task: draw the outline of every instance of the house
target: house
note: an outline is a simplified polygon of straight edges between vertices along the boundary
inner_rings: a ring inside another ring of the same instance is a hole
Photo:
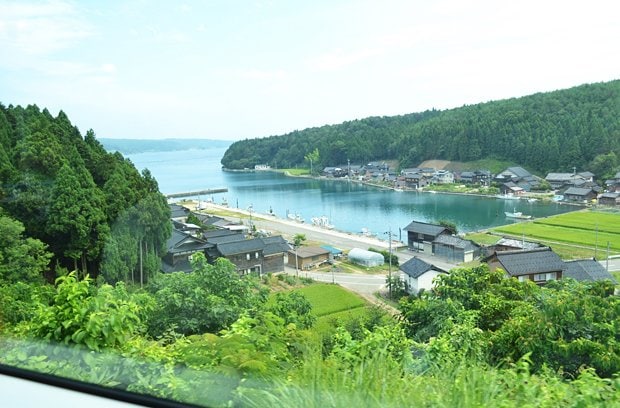
[[[410,188],[417,189],[425,187],[429,184],[429,179],[425,178],[421,173],[408,173],[403,176],[405,183],[406,187]]]
[[[594,259],[585,259],[583,260],[565,261],[566,269],[563,274],[563,278],[571,278],[580,281],[596,281],[609,280],[614,284],[619,284],[613,277],[599,262]]]
[[[235,235],[226,235],[210,238],[210,242],[215,246],[206,251],[210,262],[214,262],[218,258],[223,257],[227,259],[235,265],[238,272],[242,275],[253,273],[260,275],[267,273],[280,272],[284,271],[284,257],[290,247],[282,237],[278,236],[247,239],[239,239],[243,234],[237,234]]]
[[[403,229],[407,232],[407,240],[409,249],[427,253],[432,253],[432,242],[440,235],[445,234],[449,234],[449,232],[444,226],[421,222],[413,221]]]
[[[597,197],[596,192],[591,188],[586,188],[570,187],[565,191],[563,195],[565,201],[572,201],[585,202],[590,201]]]
[[[282,236],[273,236],[269,237],[258,238],[264,242],[263,257],[263,273],[281,272],[284,271],[285,259],[285,255],[291,248],[290,246]]]
[[[417,294],[420,290],[431,290],[434,286],[433,280],[438,276],[447,273],[446,271],[426,262],[419,258],[414,257],[400,265],[401,277],[405,284],[405,288],[408,293],[413,295]]]
[[[611,206],[615,206],[620,205],[620,192],[611,192],[607,193],[604,193],[600,195],[598,199],[598,203],[601,205]]]
[[[473,184],[474,182],[474,172],[468,171],[462,171],[458,177],[458,181],[462,183],[469,184]]]
[[[177,221],[184,222],[186,221],[189,214],[190,214],[190,210],[187,208],[177,204],[169,204],[170,209],[171,213],[171,218],[173,221]]]
[[[565,186],[575,186],[580,181],[586,182],[585,178],[575,173],[548,173],[545,179],[555,191]]]
[[[466,240],[456,236],[445,234],[441,234],[432,242],[433,254],[437,256],[453,262],[470,262],[479,256],[480,251],[480,247],[471,241],[470,240]]]
[[[321,247],[309,246],[298,247],[296,250],[288,250],[288,266],[303,270],[307,270],[316,267],[325,262],[329,261],[330,251]]]
[[[208,243],[204,240],[181,231],[173,229],[171,235],[166,244],[167,253],[162,259],[162,271],[167,273],[180,271],[187,272],[192,272],[191,262],[192,256],[197,253],[204,253],[209,249],[213,247],[213,244]]]
[[[173,226],[173,230],[174,229],[196,236],[200,236],[201,232],[201,227],[195,224],[180,221],[176,220],[173,219],[172,222]]]
[[[451,172],[447,170],[437,170],[434,174],[432,178],[433,182],[437,184],[447,184],[454,183],[454,174]]]
[[[204,231],[201,237],[210,243],[212,239],[216,239],[220,237],[230,236],[235,237],[239,240],[240,239],[246,239],[246,236],[240,231],[233,231],[226,229],[214,229],[212,230]]]
[[[517,167],[510,167],[505,170],[497,175],[494,179],[494,181],[501,184],[506,183],[512,182],[522,189],[529,192],[532,188],[536,188],[540,183],[539,178],[533,175],[526,170],[521,167],[515,166]]]
[[[544,285],[547,281],[552,280],[561,279],[566,266],[559,256],[548,247],[526,250],[496,252],[483,260],[488,264],[491,270],[495,270],[499,268],[505,271],[507,276],[516,278],[520,281],[530,280],[540,285]]]
[[[500,186],[500,190],[501,194],[508,195],[514,195],[516,196],[523,195],[524,191],[525,190],[521,187],[520,187],[513,182],[512,181],[510,182],[504,183]]]
[[[489,185],[492,179],[491,171],[485,170],[476,170],[474,171],[464,171],[460,173],[456,179],[459,182],[465,184],[472,184]]]
[[[384,257],[382,254],[357,248],[354,248],[349,251],[348,255],[348,259],[353,263],[367,267],[371,267],[380,266],[384,264]]]
[[[265,273],[263,265],[263,253],[265,245],[259,237],[254,239],[239,240],[231,242],[225,242],[216,244],[214,249],[207,252],[209,256],[209,262],[213,262],[218,258],[223,257],[227,259],[235,265],[238,272],[242,275],[253,273],[260,275]]]

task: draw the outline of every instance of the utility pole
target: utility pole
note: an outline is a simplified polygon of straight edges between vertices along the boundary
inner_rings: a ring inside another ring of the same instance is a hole
[[[298,258],[297,251],[298,247],[299,246],[295,245],[295,258],[296,274],[296,278],[297,280],[299,275],[298,266]]]
[[[388,231],[388,232],[383,233],[388,235],[389,243],[388,242],[389,254],[389,259],[388,280],[388,284],[389,298],[392,299],[392,276],[391,272],[392,266],[392,236],[391,227]]]
[[[610,243],[608,240],[607,245],[607,250],[606,265],[606,269],[608,273],[609,271],[609,255],[610,247]]]
[[[598,222],[596,223],[595,238],[595,250],[594,259],[598,258],[597,257],[598,238]]]

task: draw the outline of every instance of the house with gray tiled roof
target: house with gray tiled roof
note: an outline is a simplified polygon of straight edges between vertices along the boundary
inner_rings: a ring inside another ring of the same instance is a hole
[[[207,251],[208,258],[210,262],[214,262],[217,258],[224,257],[230,261],[235,265],[238,272],[242,275],[253,273],[260,275],[265,273],[282,272],[284,269],[284,256],[290,247],[281,236],[266,237],[246,239],[241,238],[243,234],[236,234],[210,238],[209,242],[213,243],[213,247]]]
[[[166,244],[167,253],[162,259],[162,271],[167,273],[180,271],[189,272],[192,270],[191,265],[192,256],[197,253],[204,253],[214,245],[209,243],[202,239],[180,231],[173,229],[171,235]]]
[[[433,254],[446,260],[459,263],[472,261],[479,256],[480,251],[480,247],[476,244],[469,240],[466,240],[454,235],[441,234],[432,242]]]
[[[592,188],[588,188],[570,187],[563,194],[565,202],[566,201],[586,202],[596,198],[597,194]]]
[[[447,274],[447,271],[428,263],[417,257],[413,257],[399,266],[400,271],[402,272],[401,277],[405,284],[406,291],[410,294],[416,294],[421,290],[431,290],[434,286],[433,281],[438,275]]]
[[[516,278],[520,281],[530,280],[540,285],[542,285],[551,280],[561,279],[566,266],[559,256],[548,247],[535,249],[514,251],[506,251],[496,252],[483,260],[488,264],[491,270],[495,270],[499,268],[505,271],[507,276]]]
[[[331,253],[330,250],[317,246],[302,246],[297,248],[297,250],[291,249],[288,252],[288,266],[301,270],[308,270],[329,261]]]
[[[565,261],[566,269],[563,274],[563,278],[571,278],[580,281],[598,281],[609,280],[614,284],[619,284],[613,277],[599,262],[594,259],[586,259],[582,260]]]
[[[523,168],[518,166],[513,166],[515,167],[510,167],[505,170],[497,175],[494,179],[495,182],[502,184],[512,182],[525,191],[529,191],[533,188],[537,187],[540,183],[540,179],[536,176],[533,175]]]
[[[601,205],[612,206],[616,206],[620,205],[620,192],[607,192],[609,193],[604,193],[599,196],[598,199],[598,203]]]
[[[187,208],[177,204],[169,204],[170,209],[171,213],[171,219],[177,221],[185,222],[186,221],[189,214],[190,214],[190,210]]]
[[[407,240],[409,249],[427,253],[432,253],[433,248],[432,243],[439,235],[446,234],[451,234],[444,226],[416,221],[413,221],[403,229],[407,232]]]

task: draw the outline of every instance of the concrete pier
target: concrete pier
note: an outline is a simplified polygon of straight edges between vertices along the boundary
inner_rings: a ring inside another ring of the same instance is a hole
[[[190,197],[192,196],[207,195],[220,193],[224,193],[228,192],[228,188],[218,188],[214,189],[207,189],[203,190],[186,192],[182,192],[167,194],[165,196],[167,199],[174,198]]]

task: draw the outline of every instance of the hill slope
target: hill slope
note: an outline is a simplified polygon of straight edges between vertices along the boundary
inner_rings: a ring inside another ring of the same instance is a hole
[[[361,163],[380,158],[397,158],[403,167],[414,166],[425,160],[437,159],[442,160],[471,161],[490,157],[515,162],[543,173],[549,171],[572,171],[573,166],[582,169],[591,166],[596,159],[605,163],[600,173],[609,172],[618,164],[617,157],[620,150],[620,79],[611,82],[583,85],[569,89],[439,111],[434,110],[393,117],[373,117],[258,139],[244,140],[233,143],[223,157],[222,164],[228,168],[252,167],[256,164],[268,163],[273,167],[291,167],[304,164],[304,156],[318,147],[320,158],[315,167],[342,164],[348,161]],[[606,157],[611,152],[615,153],[613,157]]]

